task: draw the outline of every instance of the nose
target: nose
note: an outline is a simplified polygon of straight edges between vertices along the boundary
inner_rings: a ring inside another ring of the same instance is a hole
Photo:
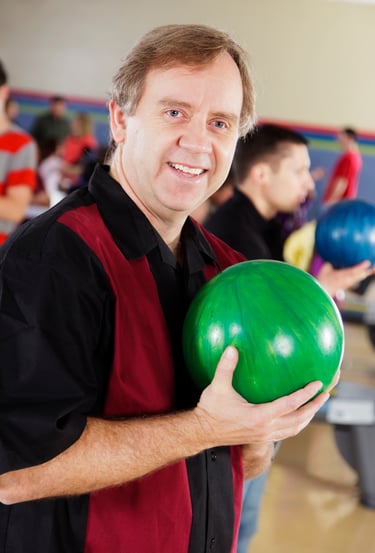
[[[212,144],[210,136],[210,132],[205,121],[198,119],[192,119],[184,125],[179,141],[179,145],[183,148],[193,153],[199,153],[210,154],[212,151]]]
[[[306,177],[306,187],[308,191],[309,192],[313,192],[315,189],[315,182],[310,172],[311,171],[309,171]]]

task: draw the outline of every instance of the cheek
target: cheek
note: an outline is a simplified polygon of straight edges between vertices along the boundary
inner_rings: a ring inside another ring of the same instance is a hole
[[[238,139],[238,135],[236,133],[231,139],[227,147],[225,150],[226,157],[229,158],[230,163],[231,163],[234,156]]]
[[[237,140],[226,145],[221,145],[216,148],[216,159],[217,169],[226,177],[227,173],[228,173],[232,163],[235,151]]]
[[[152,153],[151,147],[147,144],[145,134],[143,130],[137,130],[137,131],[127,135],[124,145],[123,152],[123,161],[126,167],[127,166],[131,165],[135,167],[137,171],[142,171],[149,164]]]

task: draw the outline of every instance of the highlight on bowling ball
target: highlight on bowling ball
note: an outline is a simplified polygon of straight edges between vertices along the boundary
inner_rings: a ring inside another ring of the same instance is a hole
[[[321,380],[323,391],[327,389],[341,363],[344,350],[344,334],[341,316],[333,300],[310,274],[286,263],[269,260],[244,261],[225,269],[202,287],[191,303],[184,322],[183,333],[183,348],[186,364],[196,385],[201,391],[211,382],[221,355],[228,345],[234,345],[239,351],[239,360],[234,372],[232,384],[236,391],[251,403],[264,403],[293,392],[314,380]]]
[[[360,199],[349,199],[340,201],[327,208],[325,212],[318,218],[315,234],[315,248],[320,257],[324,260],[331,263],[335,268],[343,268],[352,266],[364,260],[370,260],[373,265],[375,261],[375,206],[368,202]]]

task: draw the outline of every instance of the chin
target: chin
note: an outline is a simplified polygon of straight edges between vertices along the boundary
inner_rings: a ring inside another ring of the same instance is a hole
[[[297,206],[289,207],[291,206],[283,206],[285,207],[281,209],[278,211],[286,214],[290,214],[290,215],[297,211],[299,207],[299,203]]]
[[[173,211],[178,212],[190,213],[199,207],[204,201],[204,199],[197,204],[196,198],[192,199],[186,198],[182,198],[178,199],[174,198],[171,201],[165,204],[169,209]]]

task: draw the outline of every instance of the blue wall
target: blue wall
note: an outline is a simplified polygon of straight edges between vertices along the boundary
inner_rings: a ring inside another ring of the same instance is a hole
[[[95,132],[99,144],[104,146],[108,144],[109,139],[108,112],[105,101],[96,101],[77,98],[67,98],[68,114],[70,116],[77,112],[87,112],[92,116]],[[26,130],[30,129],[35,117],[43,112],[48,108],[49,102],[49,96],[21,91],[12,90],[11,95],[18,103],[20,107],[20,114],[18,118],[19,124]]]

